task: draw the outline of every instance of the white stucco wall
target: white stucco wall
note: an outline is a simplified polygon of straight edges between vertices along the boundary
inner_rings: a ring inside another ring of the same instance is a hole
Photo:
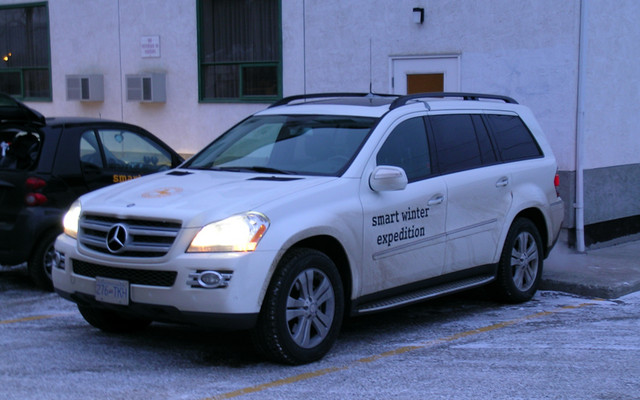
[[[69,115],[96,117],[120,120],[140,125],[160,137],[180,153],[193,154],[242,118],[266,106],[262,104],[198,104],[197,26],[195,0],[95,0],[89,1],[67,0],[49,0],[53,102],[33,102],[28,104],[48,116]],[[166,103],[126,102],[125,75],[142,72],[166,72]],[[66,101],[65,75],[95,73],[104,75],[104,102],[88,102]],[[143,36],[160,36],[161,58],[142,58],[140,42]],[[0,4],[11,3],[3,0]]]
[[[547,0],[525,1],[501,0],[468,0],[461,2],[442,0],[352,0],[347,2],[339,0],[306,0],[302,2],[283,0],[285,21],[303,18],[302,9],[304,3],[306,32],[304,42],[297,41],[290,58],[285,58],[285,68],[289,62],[298,77],[306,64],[306,91],[310,93],[328,91],[369,91],[369,44],[371,39],[372,81],[374,91],[387,93],[390,89],[389,58],[393,56],[460,54],[460,90],[490,93],[506,94],[533,109],[549,137],[562,169],[574,169],[574,162],[579,13],[579,2]],[[413,7],[424,7],[426,21],[421,25],[412,22]]]
[[[602,0],[589,0],[587,34],[588,45],[587,50],[585,98],[586,103],[585,118],[585,168],[589,169],[628,164],[640,163],[640,1],[631,0],[606,1]]]
[[[283,88],[284,95],[329,91],[368,91],[370,78],[375,92],[390,92],[390,57],[399,56],[458,55],[460,61],[459,90],[506,94],[531,107],[548,135],[562,170],[574,170],[580,0],[559,1],[555,0],[282,0]],[[80,115],[124,120],[144,126],[182,153],[193,153],[241,119],[267,105],[263,104],[198,104],[196,0],[49,0],[53,101],[28,103],[46,115]],[[636,62],[640,55],[640,2],[633,0],[583,0],[589,3],[586,101],[586,140],[585,169],[640,162],[640,140],[636,139],[640,116],[636,109],[640,99]],[[124,75],[148,71],[166,71],[167,101],[159,105],[124,101]],[[98,103],[68,102],[65,97],[65,74],[102,73],[105,81],[105,101]],[[142,58],[140,54],[141,36],[159,35],[161,46],[161,58]],[[425,8],[425,22],[421,26],[412,22],[413,7]],[[27,2],[19,0],[0,0],[0,5]]]

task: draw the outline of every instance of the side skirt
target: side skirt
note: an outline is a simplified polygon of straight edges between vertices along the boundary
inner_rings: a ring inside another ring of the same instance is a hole
[[[459,292],[485,285],[495,280],[497,271],[497,265],[492,264],[446,275],[434,278],[417,283],[365,296],[353,301],[352,315],[362,315],[392,309]]]

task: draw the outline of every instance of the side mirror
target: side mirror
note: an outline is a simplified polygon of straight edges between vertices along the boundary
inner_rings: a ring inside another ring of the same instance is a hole
[[[409,182],[405,172],[402,168],[393,166],[384,166],[377,166],[371,174],[369,178],[369,185],[371,189],[377,192],[384,191],[391,191],[404,190]]]

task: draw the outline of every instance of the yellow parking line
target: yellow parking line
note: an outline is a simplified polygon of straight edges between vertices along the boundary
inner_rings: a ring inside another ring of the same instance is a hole
[[[11,324],[23,322],[27,322],[32,321],[46,319],[63,316],[70,315],[74,313],[62,313],[60,314],[40,315],[20,318],[16,319],[8,320],[0,320],[0,325]]]
[[[294,383],[353,368],[364,363],[370,363],[382,359],[402,354],[435,346],[441,344],[458,340],[467,337],[500,329],[518,324],[529,320],[543,317],[555,314],[565,310],[576,309],[594,305],[597,303],[584,303],[577,305],[572,305],[559,307],[551,311],[545,311],[529,315],[519,318],[459,333],[446,337],[428,341],[415,345],[401,347],[365,358],[359,359],[352,363],[341,367],[331,367],[297,375],[287,378],[281,379],[258,385],[244,388],[204,399],[202,400],[216,400],[229,399],[252,393],[260,392],[272,388]]]

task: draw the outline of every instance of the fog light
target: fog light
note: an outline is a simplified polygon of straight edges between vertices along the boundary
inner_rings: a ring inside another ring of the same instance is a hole
[[[202,286],[207,287],[218,287],[222,281],[222,276],[218,273],[214,271],[207,271],[200,274],[198,281]]]
[[[57,251],[55,251],[54,259],[53,260],[53,264],[56,268],[64,270],[65,268],[65,254]]]
[[[228,286],[228,283],[232,276],[231,273],[207,270],[205,271],[199,271],[189,274],[189,281],[186,283],[193,287],[197,287],[209,289],[225,287]]]

